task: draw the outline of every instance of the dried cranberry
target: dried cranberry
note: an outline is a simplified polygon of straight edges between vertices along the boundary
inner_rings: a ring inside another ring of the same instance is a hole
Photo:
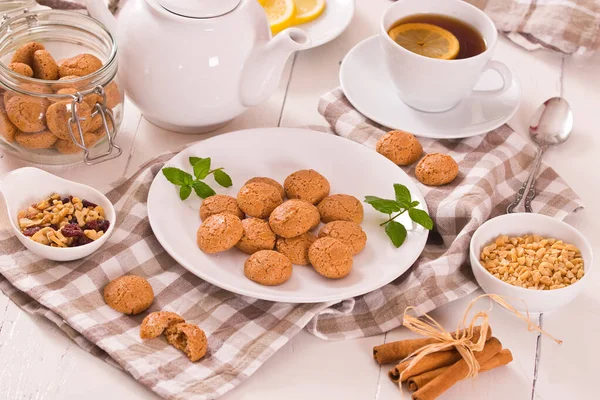
[[[79,246],[88,244],[93,242],[93,240],[84,235],[83,236],[79,236],[73,243],[73,246]]]
[[[91,208],[95,208],[97,205],[84,199],[82,201],[82,205],[85,207]]]
[[[80,237],[84,235],[83,231],[82,230],[79,226],[78,224],[67,224],[61,229],[61,233],[66,237]]]
[[[108,228],[109,230],[110,222],[107,220],[103,220],[99,222],[98,225],[97,231],[102,231],[107,232]]]
[[[59,226],[55,224],[51,224],[50,227],[56,231],[59,230]]]
[[[98,230],[98,220],[90,220],[92,221],[88,221],[84,227],[85,230]]]
[[[38,226],[33,226],[35,227],[30,227],[23,230],[23,234],[26,236],[32,236],[42,228]]]
[[[62,203],[65,204],[72,202],[70,201],[72,200],[68,197],[66,197],[62,199]]]

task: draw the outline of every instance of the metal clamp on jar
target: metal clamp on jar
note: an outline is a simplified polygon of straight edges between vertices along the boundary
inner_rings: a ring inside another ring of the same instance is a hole
[[[0,24],[0,87],[2,91],[0,102],[0,144],[6,152],[27,160],[48,164],[65,164],[83,161],[89,166],[119,157],[123,150],[114,142],[123,117],[124,92],[119,88],[117,74],[117,47],[110,33],[94,19],[75,12],[50,10],[24,13],[8,19]],[[47,58],[52,74],[44,74]]]

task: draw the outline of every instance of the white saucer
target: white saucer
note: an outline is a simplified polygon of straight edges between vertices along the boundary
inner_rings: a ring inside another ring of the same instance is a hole
[[[323,14],[313,21],[295,26],[304,30],[311,37],[311,48],[317,47],[329,42],[338,37],[349,25],[353,17],[355,9],[355,0],[328,0]]]
[[[464,138],[486,133],[500,126],[510,119],[518,109],[521,95],[520,84],[514,73],[511,88],[504,94],[495,98],[472,97],[465,100],[449,111],[438,113],[426,113],[411,108],[400,99],[384,65],[378,36],[374,36],[359,43],[345,56],[340,69],[340,81],[344,94],[356,109],[365,116],[375,122],[388,128],[405,130],[418,136],[439,139]],[[500,88],[502,84],[500,76],[492,71],[487,71],[475,88],[479,90]]]

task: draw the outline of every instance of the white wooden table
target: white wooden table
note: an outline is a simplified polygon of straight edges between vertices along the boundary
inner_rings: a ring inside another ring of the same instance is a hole
[[[584,293],[564,309],[539,317],[543,328],[565,342],[560,346],[527,330],[523,324],[502,310],[496,309],[490,315],[495,334],[514,353],[515,361],[507,367],[485,373],[473,381],[463,382],[450,390],[444,399],[597,399],[597,361],[600,357],[600,349],[595,343],[600,325],[600,275],[594,273]],[[321,47],[298,54],[290,61],[276,94],[265,103],[249,111],[221,130],[209,135],[186,135],[167,132],[148,123],[131,103],[126,104],[126,117],[119,142],[125,151],[121,159],[94,167],[46,168],[52,172],[106,190],[111,181],[134,172],[143,162],[158,154],[216,134],[250,127],[297,126],[326,123],[317,112],[318,96],[337,86],[339,65],[345,53],[361,40],[375,34],[379,17],[390,0],[357,0],[357,12],[348,30],[337,40]],[[597,115],[600,110],[600,54],[588,59],[577,59],[546,51],[528,52],[503,39],[498,45],[496,57],[513,68],[522,82],[523,97],[520,109],[508,125],[526,137],[529,118],[540,103],[551,96],[564,95],[572,105],[575,117],[574,135],[566,144],[547,153],[546,160],[567,180],[588,206],[567,220],[589,237],[597,257],[600,256],[600,138]],[[158,397],[124,373],[93,357],[79,348],[64,334],[48,322],[27,315],[0,293],[0,400],[40,399],[150,399]],[[326,342],[302,331],[241,386],[224,396],[223,400],[320,399],[377,400],[400,399],[399,389],[387,379],[387,368],[381,368],[372,360],[371,349],[375,345],[412,336],[406,329],[397,329],[384,335],[356,340]],[[449,328],[455,327],[469,299],[462,299],[438,309],[432,315]],[[27,163],[6,156],[0,160],[0,176]]]

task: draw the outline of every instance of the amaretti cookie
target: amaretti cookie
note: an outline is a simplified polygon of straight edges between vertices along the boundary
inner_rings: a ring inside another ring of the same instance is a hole
[[[28,65],[23,63],[19,63],[18,62],[14,63],[10,63],[8,66],[9,69],[21,75],[28,77],[33,77],[33,72],[32,68]]]
[[[229,214],[217,214],[209,217],[203,222],[197,232],[197,243],[200,249],[206,253],[210,254],[225,251],[234,247],[242,237],[244,230],[241,220],[237,216]]]
[[[183,318],[174,312],[164,311],[157,312],[152,312],[143,319],[140,329],[140,337],[143,339],[148,339],[160,336],[166,329],[172,325],[185,322]]]
[[[48,105],[48,101],[27,96],[17,95],[9,98],[5,105],[8,117],[13,124],[22,132],[37,132],[46,129],[46,109]]]
[[[69,119],[72,118],[72,101],[60,101],[49,106],[46,112],[46,117],[48,129],[60,139],[70,139],[69,128],[68,130]],[[80,124],[84,132],[88,131],[91,120],[91,110],[88,104],[84,101],[77,104],[77,114],[80,119]],[[78,132],[76,124],[72,122],[71,127],[74,133]]]
[[[141,277],[133,275],[124,275],[108,283],[104,289],[104,299],[107,305],[117,311],[127,314],[138,314],[150,307],[154,299],[153,289],[147,280]]]
[[[273,210],[270,216],[269,221],[270,226],[274,233],[285,238],[291,238],[307,232],[318,225],[320,221],[320,216],[316,207],[307,201],[293,199],[285,202]]]
[[[311,169],[297,171],[288,176],[285,180],[284,185],[285,194],[290,199],[297,199],[304,200],[312,204],[316,204],[329,195],[330,189],[330,183],[325,177],[316,171]]]
[[[238,206],[243,212],[252,217],[259,218],[268,218],[272,211],[281,204],[283,200],[277,188],[270,184],[259,182],[252,182],[243,186],[238,193],[237,198]]]
[[[423,184],[431,186],[439,186],[447,184],[453,181],[457,177],[459,170],[458,163],[450,156],[438,153],[427,154],[417,165],[415,172],[417,179]]]
[[[272,250],[262,250],[255,253],[248,258],[244,265],[244,274],[251,280],[257,283],[268,286],[274,286],[282,284],[290,278],[292,273],[292,264],[290,260],[282,254]]]
[[[50,148],[57,143],[57,137],[48,130],[43,131],[30,133],[26,132],[22,132],[16,131],[14,138],[17,143],[23,147],[30,149],[43,149]]]
[[[60,77],[71,76],[76,76],[80,77],[85,76],[97,71],[103,66],[102,61],[92,54],[84,53],[65,59],[58,61],[59,75]]]
[[[74,154],[78,153],[83,152],[83,149],[75,144],[70,136],[66,139],[58,139],[54,145],[57,151],[63,154]],[[95,134],[86,132],[83,136],[85,145],[88,149],[94,146],[100,137]],[[77,143],[81,144],[81,140],[78,132],[74,130],[74,135],[76,139]]]
[[[276,236],[271,229],[267,221],[256,218],[247,218],[242,221],[244,232],[236,247],[244,253],[251,254],[261,250],[272,250],[275,246]]]
[[[206,354],[208,346],[207,338],[203,330],[196,325],[185,323],[178,323],[170,326],[164,331],[164,335],[168,343],[185,353],[188,358],[193,362],[200,360]]]
[[[33,63],[33,56],[36,51],[41,50],[45,50],[45,46],[40,43],[36,42],[29,42],[17,49],[13,55],[10,63],[20,63],[25,64],[31,66]]]
[[[303,234],[292,238],[288,238],[278,237],[276,244],[276,250],[287,257],[294,265],[309,265],[310,263],[308,256],[308,250],[317,238],[312,232],[307,232]]]
[[[279,192],[282,198],[282,200],[285,196],[284,188],[283,187],[280,183],[275,180],[271,178],[265,177],[254,177],[249,180],[244,184],[247,184],[257,182],[265,183],[274,186]]]
[[[219,214],[231,214],[236,216],[242,220],[245,216],[239,207],[236,199],[230,196],[220,194],[216,194],[203,200],[199,210],[201,220],[204,220],[212,215]]]
[[[59,76],[58,67],[55,60],[49,52],[45,50],[36,50],[33,55],[33,59],[31,67],[33,71],[33,77],[38,79],[51,80],[58,80]]]
[[[359,224],[362,222],[364,215],[364,210],[360,201],[356,198],[352,196],[343,194],[335,194],[325,198],[319,203],[317,207],[321,216],[321,220],[325,223],[338,220],[345,221],[350,221]]]
[[[20,131],[16,127],[10,120],[6,112],[0,110],[0,134],[7,142],[12,143],[15,139],[15,134]]]
[[[340,241],[350,247],[352,251],[352,255],[355,255],[361,252],[365,247],[367,240],[367,236],[361,227],[361,226],[356,223],[348,221],[334,221],[328,223],[321,228],[318,235],[319,238],[326,237],[331,237]]]
[[[312,265],[319,274],[330,279],[338,279],[347,276],[351,271],[353,263],[351,248],[338,240],[331,237],[323,237],[316,240],[309,249],[309,259]]]
[[[407,132],[397,130],[393,130],[383,135],[378,141],[376,145],[376,151],[398,165],[411,165],[419,159],[423,152],[422,146],[415,136]]]

